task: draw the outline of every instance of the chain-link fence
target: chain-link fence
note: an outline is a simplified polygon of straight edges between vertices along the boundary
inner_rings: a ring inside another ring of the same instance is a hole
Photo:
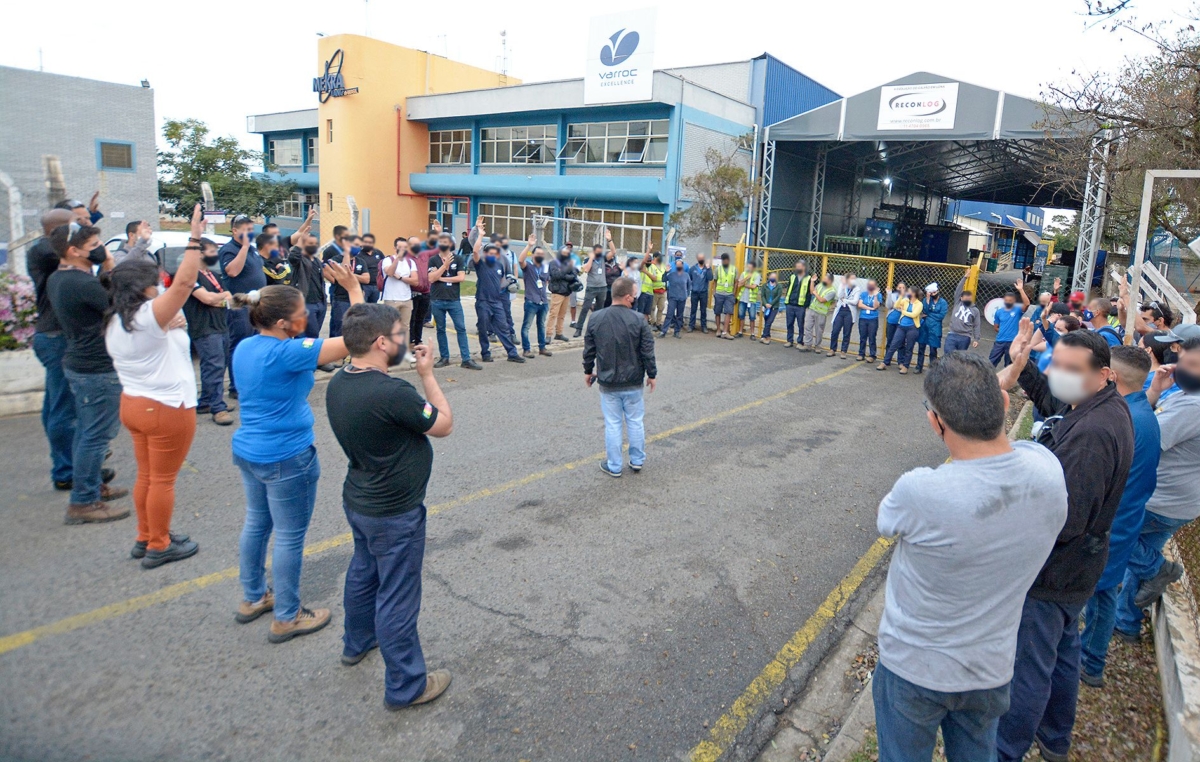
[[[539,214],[533,214],[531,220],[539,244],[546,247],[559,246],[569,241],[575,245],[577,252],[585,252],[595,245],[606,246],[605,230],[610,233],[614,244],[622,256],[645,253],[651,250],[661,253],[662,229],[657,227],[606,221],[599,219],[586,219],[579,216],[557,217]],[[589,212],[593,210],[568,210],[572,211]]]

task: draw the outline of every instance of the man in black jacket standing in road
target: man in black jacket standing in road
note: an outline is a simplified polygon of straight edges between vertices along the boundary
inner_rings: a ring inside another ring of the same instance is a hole
[[[1068,495],[1068,517],[1048,558],[1027,595],[1020,624],[1009,711],[1000,718],[997,741],[1000,762],[1020,761],[1034,742],[1047,762],[1066,762],[1070,746],[1079,684],[1080,650],[1079,617],[1102,574],[1107,561],[1109,531],[1131,466],[1134,444],[1131,414],[1115,385],[1107,342],[1095,332],[1077,331],[1061,336],[1046,375],[1027,362],[1034,329],[1029,319],[1022,319],[1017,337],[1010,346],[1011,365],[999,374],[1002,389],[1018,383],[1046,420],[1036,440],[1054,452],[1063,469]]]
[[[643,379],[651,392],[655,391],[657,370],[654,352],[654,338],[648,323],[631,309],[635,300],[633,281],[623,277],[617,279],[612,286],[612,306],[595,312],[587,325],[583,358],[586,386],[591,387],[595,381],[600,385],[601,406],[605,421],[606,459],[601,461],[600,468],[611,476],[620,478],[623,466],[622,443],[622,426],[628,430],[630,468],[636,473],[642,469],[645,459]]]

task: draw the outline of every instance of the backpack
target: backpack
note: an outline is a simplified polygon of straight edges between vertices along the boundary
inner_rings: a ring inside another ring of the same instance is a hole
[[[387,257],[380,261],[377,269],[376,280],[376,286],[379,292],[382,294],[387,276],[385,270],[385,264],[391,257]]]

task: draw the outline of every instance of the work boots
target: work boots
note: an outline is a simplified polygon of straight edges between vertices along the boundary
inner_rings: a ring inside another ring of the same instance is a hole
[[[102,501],[97,501],[87,504],[70,504],[67,510],[64,524],[73,525],[93,523],[104,523],[124,519],[130,515],[130,509],[116,506],[109,505]]]

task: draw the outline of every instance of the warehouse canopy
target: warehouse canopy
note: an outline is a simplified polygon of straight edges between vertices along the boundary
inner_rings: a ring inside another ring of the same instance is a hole
[[[1044,142],[1051,139],[1071,139],[1071,134],[1047,128],[1048,109],[1040,102],[930,73],[918,72],[768,126],[763,139],[780,143],[821,144],[831,168],[843,168],[865,177],[897,178],[951,198],[1079,209],[1082,201],[1060,184],[1046,182],[1045,166],[1051,161]]]

